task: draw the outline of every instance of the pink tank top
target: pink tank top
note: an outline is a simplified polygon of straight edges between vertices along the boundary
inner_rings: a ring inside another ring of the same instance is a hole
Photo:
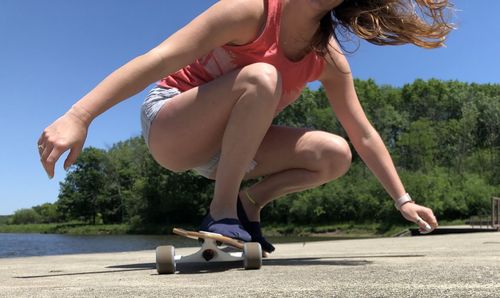
[[[280,72],[282,79],[282,96],[275,112],[275,116],[299,97],[307,82],[316,81],[322,71],[324,63],[323,58],[312,52],[299,61],[294,62],[287,58],[279,46],[280,19],[282,10],[282,0],[267,0],[268,10],[267,20],[264,30],[255,40],[248,44],[239,46],[233,46],[227,45],[216,48],[206,55],[198,59],[193,63],[159,81],[157,85],[168,88],[176,88],[181,91],[185,91],[208,82],[235,69],[258,62],[264,62],[273,65]]]

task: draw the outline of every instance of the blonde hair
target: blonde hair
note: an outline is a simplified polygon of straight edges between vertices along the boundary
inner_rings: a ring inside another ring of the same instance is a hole
[[[338,41],[336,30],[340,30],[344,33],[351,33],[373,44],[380,45],[391,45],[412,44],[424,48],[435,48],[443,46],[447,35],[454,28],[447,19],[451,13],[452,6],[448,0],[346,0],[322,18],[319,29],[312,41],[311,48],[319,54],[323,56],[329,53],[328,48],[329,41],[332,36]]]

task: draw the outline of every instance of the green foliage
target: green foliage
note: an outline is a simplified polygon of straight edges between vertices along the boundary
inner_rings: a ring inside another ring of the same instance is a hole
[[[420,169],[426,170],[432,167],[435,163],[434,159],[438,151],[437,142],[437,135],[430,120],[421,119],[411,123],[408,131],[401,134],[398,143],[400,160],[399,161],[405,164],[407,168],[414,171]]]
[[[36,213],[40,215],[40,222],[43,223],[55,223],[59,221],[59,215],[56,204],[47,203],[37,206],[35,206],[32,208]]]
[[[105,204],[108,199],[105,192],[107,180],[107,175],[108,159],[104,150],[89,147],[83,150],[76,162],[72,167],[72,171],[67,176],[65,182],[61,183],[61,189],[59,197],[58,205],[61,212],[71,219],[76,218],[95,224],[97,215],[100,207]]]
[[[10,220],[11,216],[0,216],[0,225],[4,225],[8,223]]]
[[[456,220],[490,212],[490,197],[500,195],[500,104],[500,85],[482,85],[432,79],[428,81],[418,80],[401,88],[377,85],[373,80],[355,80],[355,88],[366,115],[386,144],[406,189],[416,201],[432,208],[440,220]],[[106,150],[89,147],[84,150],[60,186],[59,200],[54,204],[45,204],[17,212],[10,221],[20,223],[41,222],[45,223],[75,220],[96,224],[128,223],[134,231],[156,230],[176,224],[196,225],[205,213],[213,194],[214,182],[190,172],[174,173],[157,165],[140,136],[113,145]],[[280,225],[328,225],[349,222],[365,223],[380,222],[379,231],[391,231],[391,225],[401,226],[407,223],[395,209],[388,195],[377,179],[367,168],[354,150],[351,170],[345,176],[316,188],[288,195],[269,204],[262,212],[262,222]],[[315,91],[305,89],[298,101],[288,107],[274,119],[273,124],[322,130],[349,138],[333,112],[324,89]],[[252,182],[244,181],[243,186]]]
[[[429,206],[439,218],[450,219],[468,218],[473,215],[481,214],[485,214],[490,212],[491,197],[498,193],[499,189],[489,185],[485,179],[474,173],[461,174],[450,169],[436,167],[431,171],[424,173],[421,171],[413,172],[403,172],[402,179],[408,192],[410,192],[415,199],[425,205]]]
[[[31,208],[27,208],[25,209],[21,209],[16,211],[9,221],[9,224],[30,224],[41,223],[41,217],[36,211]]]
[[[402,101],[404,104],[403,109],[408,111],[411,122],[424,118],[434,121],[439,121],[451,119],[457,119],[461,117],[461,109],[463,102],[470,94],[470,90],[466,84],[455,81],[445,82],[433,79],[426,82],[419,79],[412,84],[405,85],[402,89]]]

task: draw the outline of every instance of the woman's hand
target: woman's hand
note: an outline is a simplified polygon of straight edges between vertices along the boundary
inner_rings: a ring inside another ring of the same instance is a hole
[[[425,234],[432,232],[438,225],[436,218],[433,213],[431,209],[411,202],[407,202],[409,203],[404,204],[400,207],[400,211],[404,218],[408,220],[417,224],[419,228],[420,233]]]
[[[54,177],[54,170],[55,164],[62,154],[69,149],[71,149],[70,153],[64,163],[65,170],[74,163],[81,152],[85,141],[90,123],[90,116],[81,108],[72,107],[68,112],[55,121],[44,130],[38,141],[38,148],[41,158],[41,162],[50,179]]]

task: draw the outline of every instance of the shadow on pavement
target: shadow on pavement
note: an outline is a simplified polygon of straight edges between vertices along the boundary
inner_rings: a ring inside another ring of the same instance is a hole
[[[408,254],[404,255],[375,255],[353,256],[326,257],[294,258],[275,258],[277,259],[267,258],[263,259],[263,266],[316,266],[320,265],[337,266],[356,266],[371,265],[374,261],[362,260],[365,258],[397,258],[424,257],[425,255]],[[177,274],[194,274],[220,272],[235,269],[244,270],[241,260],[236,262],[224,262],[200,263],[191,263],[177,264]],[[27,276],[18,276],[13,278],[25,279],[81,275],[102,274],[133,271],[152,270],[156,269],[156,263],[139,263],[135,264],[129,264],[108,266],[105,268],[114,269],[122,269],[120,270],[110,270],[83,272],[62,273]],[[348,260],[350,259],[357,259],[355,260]]]
[[[329,258],[282,258],[278,259],[263,259],[263,266],[314,266],[318,265],[343,266],[356,266],[367,265],[373,263],[372,261],[362,260],[328,260]],[[220,272],[235,269],[244,270],[242,261],[235,261],[233,262],[220,262],[198,263],[181,263],[176,265],[176,274],[195,274]],[[123,268],[134,269],[141,268],[156,269],[156,264],[154,263],[144,264],[132,264],[112,266],[106,268]]]

